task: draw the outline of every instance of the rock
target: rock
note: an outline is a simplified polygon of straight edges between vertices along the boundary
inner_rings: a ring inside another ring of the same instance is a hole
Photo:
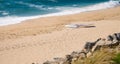
[[[86,53],[90,52],[92,48],[94,45],[94,43],[88,42],[85,44],[84,50],[85,48]]]
[[[118,42],[118,38],[116,33],[115,33],[112,35],[113,39],[113,44]]]
[[[78,60],[79,56],[79,52],[77,52],[73,51],[71,54],[71,55],[73,58],[72,57],[72,62],[76,62],[74,61]]]
[[[64,61],[66,59],[57,57],[52,59],[56,60],[54,61]]]
[[[110,35],[107,36],[107,41],[113,41],[113,37]]]
[[[119,34],[118,33],[114,33],[112,36],[113,39],[111,44],[109,44],[109,47],[112,47],[120,45],[119,44]]]
[[[75,51],[74,51],[70,54],[72,55],[73,53],[73,55],[79,53]]]
[[[71,64],[75,62],[75,61],[81,59],[79,60],[84,60],[85,58],[90,56],[94,54],[92,53],[97,50],[100,50],[101,49],[102,51],[101,47],[112,47],[117,46],[116,49],[119,54],[120,46],[120,33],[115,33],[112,35],[108,35],[106,39],[104,38],[100,38],[93,42],[86,42],[86,43],[82,51],[80,52],[73,51],[70,55],[66,55],[66,57],[64,58],[60,58],[58,57],[54,58],[54,61],[47,61],[42,64]],[[76,28],[79,26],[76,25],[70,25],[66,27]],[[111,50],[106,51],[109,52],[111,53]],[[31,63],[34,64],[36,63]]]
[[[42,64],[60,64],[58,62],[52,61],[47,61]]]
[[[71,60],[73,57],[70,55],[66,55],[67,61]]]
[[[115,39],[119,42],[120,40],[120,33],[115,33],[113,34],[115,38],[116,37]]]
[[[58,58],[54,58],[55,62],[58,62],[59,64],[63,64],[66,60],[67,59],[56,57]]]
[[[82,50],[79,54],[79,59],[84,59],[88,56],[85,56],[88,54],[83,51]]]
[[[120,33],[115,33],[112,35],[110,35],[107,37],[108,41],[113,41],[113,44],[117,42],[119,42],[120,38]]]
[[[117,33],[118,40],[120,43],[120,33]]]
[[[79,52],[76,52],[74,50],[71,54],[72,57],[75,58],[79,56]]]
[[[86,57],[92,56],[93,54],[94,53],[90,52],[86,54]]]
[[[73,57],[70,55],[66,55],[66,62],[69,64],[71,64]]]
[[[119,41],[120,39],[120,33],[114,33],[114,35],[115,35],[117,40]]]
[[[106,42],[104,38],[102,38],[98,41],[97,42],[95,45],[95,47],[94,45],[91,51],[93,52],[97,50],[100,50],[101,47],[105,45]]]
[[[87,42],[85,45],[84,50],[85,48],[87,53],[90,52],[92,51],[90,50],[94,47],[92,46],[96,46],[94,45],[102,39],[100,38],[98,39],[94,42]]]

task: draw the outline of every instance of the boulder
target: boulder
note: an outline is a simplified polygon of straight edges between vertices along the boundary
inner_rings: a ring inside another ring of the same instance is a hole
[[[84,47],[86,53],[91,52],[91,50],[94,45],[94,43],[88,42],[87,41]]]
[[[118,38],[116,33],[115,33],[112,35],[113,39],[113,44],[118,42]]]
[[[113,37],[110,35],[107,36],[107,41],[113,41]]]
[[[119,33],[114,33],[112,36],[113,39],[111,44],[108,45],[111,47],[118,46],[119,44]]]
[[[65,57],[66,61],[65,63],[68,62],[66,63],[71,64],[73,57],[70,55],[66,55],[66,59]]]
[[[79,56],[79,52],[73,51],[70,55],[74,58],[78,57]]]
[[[84,59],[88,56],[85,56],[88,54],[83,51],[82,50],[79,54],[79,59]]]
[[[114,35],[115,35],[117,40],[120,41],[120,33],[114,33]]]
[[[72,57],[72,62],[76,62],[74,61],[78,60],[79,56],[79,52],[73,51],[71,54],[71,55],[73,58]]]
[[[91,51],[94,45],[95,47],[96,43],[97,43],[102,39],[100,38],[98,39],[94,42],[87,42],[85,45],[84,49],[86,49],[86,53],[91,52]]]
[[[117,33],[118,40],[120,41],[120,33]]]

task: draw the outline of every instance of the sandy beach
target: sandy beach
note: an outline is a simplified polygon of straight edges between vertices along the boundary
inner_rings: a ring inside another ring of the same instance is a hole
[[[34,63],[32,62],[41,64],[45,61],[48,60],[52,60],[52,58],[57,57],[63,57],[67,54],[71,53],[73,51],[80,51],[83,47],[86,41],[94,41],[98,38],[102,37],[103,38],[110,34],[117,33],[115,32],[120,32],[120,6],[118,7],[103,10],[99,10],[95,11],[85,12],[77,14],[67,15],[61,16],[47,17],[35,19],[31,19],[18,24],[16,24],[5,26],[1,26],[0,29],[0,64],[31,64]],[[80,28],[80,27],[75,29],[71,28],[66,28],[65,25],[67,24],[92,24],[96,27],[84,28]]]

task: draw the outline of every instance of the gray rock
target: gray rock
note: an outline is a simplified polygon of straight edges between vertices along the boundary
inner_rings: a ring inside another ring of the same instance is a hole
[[[86,52],[91,52],[91,50],[93,47],[93,45],[94,47],[96,43],[97,43],[102,39],[100,38],[98,39],[94,42],[87,42],[85,45],[84,49],[86,49]]]
[[[75,58],[79,56],[79,52],[76,52],[74,50],[71,54],[72,57]]]
[[[67,60],[63,58],[55,57],[57,58],[52,58],[56,61],[54,62],[59,62],[57,63],[62,64]]]
[[[85,59],[87,57],[87,53],[86,53],[83,51],[79,53],[79,59]]]
[[[114,43],[118,42],[118,38],[116,33],[115,33],[112,35],[113,39],[113,43]]]
[[[54,58],[54,61],[47,61],[42,64],[72,64],[72,62],[74,62],[79,59],[84,59],[89,56],[93,54],[94,51],[100,49],[100,48],[105,46],[109,47],[118,46],[120,43],[120,33],[115,33],[112,35],[108,35],[106,39],[105,38],[101,39],[103,38],[100,38],[93,42],[86,42],[86,43],[83,50],[80,52],[73,51],[70,55],[66,55],[66,57],[64,58],[60,58],[58,57]],[[120,49],[120,47],[116,49],[119,51]],[[36,63],[31,63],[34,64]]]
[[[119,39],[120,42],[120,33],[117,33],[117,35]]]
[[[72,62],[73,62],[77,61],[80,55],[79,56],[79,52],[73,51],[71,54],[71,55],[73,58],[72,57]]]
[[[69,64],[71,64],[73,57],[70,55],[66,55],[66,62]]]
[[[109,44],[109,47],[112,47],[120,45],[119,44],[119,33],[114,33],[112,36],[113,39],[111,44]]]
[[[115,33],[116,36],[118,41],[120,41],[120,33]]]
[[[57,57],[52,59],[56,60],[54,61],[64,61],[66,59],[63,58]]]
[[[58,62],[52,61],[47,61],[42,64],[60,64]]]
[[[110,35],[107,36],[107,41],[113,41],[113,37]]]

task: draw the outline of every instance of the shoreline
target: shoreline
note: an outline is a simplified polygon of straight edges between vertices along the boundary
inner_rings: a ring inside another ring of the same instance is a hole
[[[63,16],[68,15],[73,15],[86,12],[89,12],[101,10],[112,8],[119,6],[120,6],[120,5],[119,1],[107,1],[103,2],[96,4],[91,5],[82,7],[76,7],[71,9],[65,10],[61,9],[61,11],[53,13],[44,14],[42,15],[28,16],[22,16],[24,17],[20,16],[21,17],[17,16],[10,16],[2,17],[0,18],[1,22],[0,21],[0,26],[4,26],[9,25],[20,23],[24,21],[26,21],[32,19],[42,18],[47,17]]]
[[[81,13],[68,15],[58,16],[45,17],[41,18],[27,20],[17,24],[15,24],[4,26],[0,26],[0,36],[1,34],[0,40],[15,38],[18,38],[22,36],[22,37],[27,36],[33,36],[31,35],[35,36],[37,34],[50,33],[55,30],[60,30],[65,26],[63,25],[68,24],[72,22],[87,21],[87,22],[92,21],[108,20],[119,20],[120,12],[119,13],[120,9],[120,6],[117,7],[106,9],[94,11],[85,12]],[[43,28],[41,29],[37,28],[39,27]],[[34,31],[32,30],[33,28],[34,30]],[[57,20],[58,19],[60,20]],[[3,36],[5,37],[2,37]]]
[[[86,41],[93,41],[97,39],[95,38],[101,37],[105,37],[110,34],[112,34],[116,32],[120,32],[120,6],[118,7],[103,10],[99,10],[90,12],[86,12],[77,14],[61,16],[48,17],[44,18],[33,19],[25,21],[21,23],[7,26],[4,26],[0,27],[0,64],[30,64],[34,62],[36,63],[37,62],[41,64],[45,61],[48,60],[52,60],[52,58],[57,57],[62,57],[69,53],[70,53],[73,51],[78,51],[82,49]],[[91,23],[95,25],[95,27],[93,28],[80,28],[74,29],[63,27],[67,24],[75,24],[87,24]]]

